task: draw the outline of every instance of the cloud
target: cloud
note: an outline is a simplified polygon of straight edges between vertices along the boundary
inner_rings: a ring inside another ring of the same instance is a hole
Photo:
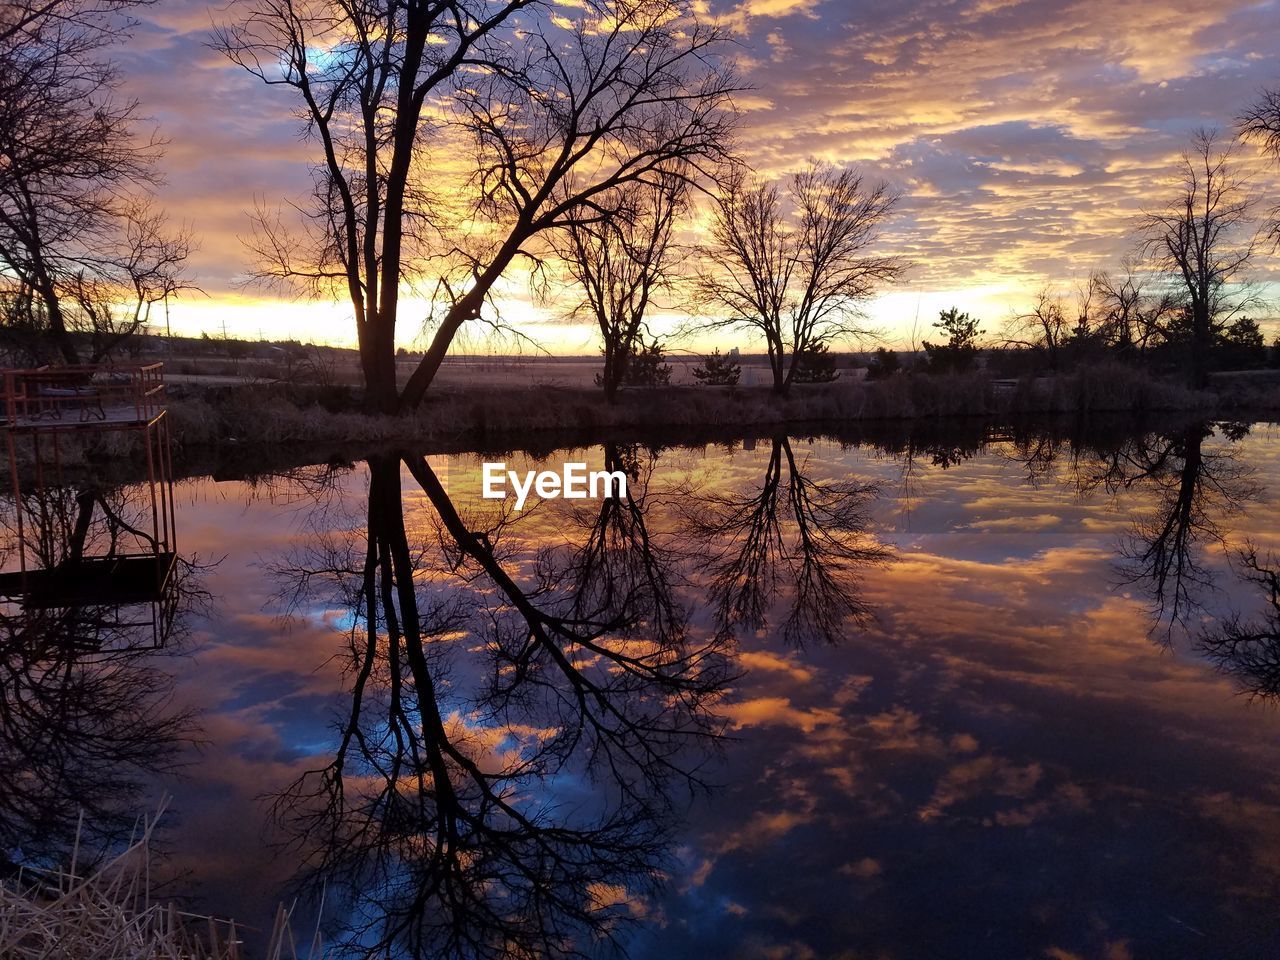
[[[812,733],[818,726],[838,722],[839,716],[831,711],[795,708],[786,697],[760,697],[728,705],[724,711],[736,730],[754,726],[777,725],[790,726],[804,733]]]
[[[1008,308],[1046,281],[1062,287],[1134,249],[1134,224],[1142,206],[1152,202],[1191,128],[1208,123],[1228,126],[1261,86],[1275,81],[1280,54],[1280,20],[1272,3],[1120,0],[1073,0],[1064,4],[1011,0],[819,2],[815,0],[726,0],[707,7],[735,28],[752,90],[742,96],[744,127],[740,142],[750,162],[765,174],[780,174],[813,157],[860,164],[901,188],[905,197],[886,244],[918,262],[909,290],[917,295],[989,296]],[[210,15],[202,2],[175,0],[150,8],[134,43],[120,53],[128,87],[170,140],[163,199],[175,217],[193,225],[202,246],[192,262],[200,285],[232,314],[249,308],[231,297],[251,263],[240,241],[256,199],[274,205],[305,196],[316,144],[304,142],[288,94],[255,81],[209,48]],[[898,299],[886,299],[875,318],[896,333],[906,324]],[[350,337],[345,316],[333,316],[334,335]],[[1271,260],[1260,267],[1264,279],[1280,278]],[[1258,168],[1261,180],[1274,190],[1275,176]],[[529,298],[513,287],[512,302]]]

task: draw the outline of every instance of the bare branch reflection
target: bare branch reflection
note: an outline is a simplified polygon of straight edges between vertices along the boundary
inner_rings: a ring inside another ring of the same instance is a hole
[[[668,591],[658,552],[646,549],[642,507],[634,501],[607,503],[579,549],[546,549],[525,585],[497,550],[508,518],[483,531],[464,519],[423,456],[372,458],[365,535],[331,539],[278,569],[294,597],[331,585],[330,599],[347,604],[352,698],[333,756],[278,797],[275,810],[307,857],[307,880],[341,893],[347,945],[368,955],[515,957],[579,956],[617,938],[657,883],[670,843],[671,786],[694,785],[722,727],[713,710],[727,676],[716,643],[692,640]],[[440,551],[406,518],[402,482],[407,470],[434,510]]]
[[[5,573],[5,593],[0,602],[0,784],[0,861],[42,865],[57,863],[76,845],[83,863],[129,836],[148,780],[157,773],[174,770],[194,734],[194,715],[173,703],[173,680],[158,658],[183,650],[192,614],[205,610],[209,597],[202,584],[203,567],[192,559],[179,557],[163,585],[140,583],[136,589],[103,596],[63,596],[28,585],[18,573]],[[17,510],[22,510],[29,559],[63,579],[76,577],[83,561],[102,562],[152,540],[138,516],[148,500],[139,487],[105,489],[91,485],[46,487],[15,504],[10,497],[0,510],[11,554],[23,549],[16,536]]]
[[[1248,467],[1238,459],[1236,445],[1248,429],[1239,425],[1196,422],[1168,435],[1150,434],[1134,437],[1098,460],[1081,465],[1080,490],[1137,490],[1151,499],[1121,547],[1121,576],[1124,583],[1141,584],[1151,593],[1157,630],[1163,629],[1166,635],[1202,608],[1205,594],[1213,589],[1212,577],[1206,567],[1205,548],[1224,545],[1223,524],[1257,494]],[[1206,441],[1220,434],[1222,442],[1206,446]]]
[[[870,535],[867,509],[879,492],[873,483],[817,480],[805,475],[805,465],[797,462],[788,437],[774,437],[759,489],[748,493],[692,492],[684,507],[684,519],[689,537],[704,552],[710,599],[719,634],[728,637],[742,630],[759,630],[768,626],[773,605],[785,596],[788,608],[780,630],[785,642],[799,645],[814,639],[835,643],[842,637],[846,622],[864,623],[872,613],[859,591],[861,569],[891,561],[893,554]]]
[[[1255,545],[1249,543],[1239,550],[1236,558],[1244,579],[1260,590],[1265,602],[1264,612],[1259,618],[1245,619],[1238,610],[1231,612],[1212,627],[1205,630],[1199,635],[1198,646],[1222,671],[1234,678],[1248,695],[1267,700],[1280,699],[1280,558],[1273,554],[1261,555]]]

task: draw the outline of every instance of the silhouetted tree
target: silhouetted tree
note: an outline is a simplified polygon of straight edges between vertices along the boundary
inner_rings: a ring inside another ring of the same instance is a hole
[[[633,344],[631,352],[623,365],[623,383],[628,386],[650,387],[669,385],[671,374],[670,365],[665,362],[665,352],[661,343],[656,340],[646,344],[641,338]],[[597,375],[597,383],[601,383],[601,377]]]
[[[839,377],[839,372],[836,368],[836,359],[830,352],[829,345],[823,341],[811,344],[797,355],[793,383],[831,383]]]
[[[1240,118],[1239,123],[1242,134],[1245,138],[1257,143],[1272,160],[1280,163],[1280,86],[1262,90],[1259,96]],[[1271,209],[1270,221],[1267,227],[1269,238],[1273,244],[1280,244],[1280,203]]]
[[[883,347],[879,347],[868,363],[866,376],[866,380],[873,380],[886,379],[901,370],[901,362],[896,352],[890,351]]]
[[[1077,464],[1077,483],[1080,491],[1130,489],[1149,492],[1153,501],[1145,504],[1122,548],[1122,576],[1126,582],[1145,584],[1152,593],[1157,628],[1163,627],[1166,635],[1176,626],[1185,624],[1201,606],[1203,592],[1212,585],[1202,557],[1205,547],[1223,544],[1222,520],[1236,513],[1255,493],[1247,468],[1238,461],[1233,448],[1242,433],[1236,425],[1195,422],[1176,432],[1135,437],[1097,458],[1081,458]],[[1221,446],[1206,448],[1205,441],[1219,432],[1226,442]]]
[[[1267,366],[1268,354],[1265,339],[1257,322],[1250,317],[1242,316],[1229,323],[1222,334],[1219,351],[1220,355],[1220,365],[1227,369],[1255,369]]]
[[[154,0],[9,0],[0,10],[0,44],[22,43],[49,30],[65,26],[74,28],[81,36],[81,42],[93,42],[94,48],[125,32],[133,24],[127,19],[126,12],[148,4]]]
[[[1015,346],[1042,351],[1050,370],[1059,371],[1061,364],[1061,355],[1072,333],[1073,325],[1068,316],[1061,299],[1046,287],[1037,292],[1035,305],[1027,312],[1014,315],[1007,324],[1005,342]]]
[[[1261,558],[1256,546],[1250,543],[1236,553],[1236,564],[1243,569],[1243,578],[1261,589],[1267,605],[1261,618],[1247,620],[1237,612],[1230,613],[1218,623],[1202,631],[1198,639],[1198,647],[1223,671],[1234,678],[1250,696],[1271,700],[1280,697],[1280,560],[1273,555]]]
[[[275,806],[308,858],[308,875],[346,906],[347,948],[356,954],[449,957],[577,957],[619,937],[629,916],[627,901],[653,891],[670,845],[668,820],[678,784],[698,789],[703,750],[713,747],[723,724],[710,712],[727,678],[716,644],[688,636],[685,616],[666,585],[667,567],[644,522],[644,483],[603,502],[583,537],[542,550],[531,568],[508,564],[500,544],[509,519],[504,515],[483,527],[460,513],[423,457],[371,459],[365,528],[315,543],[277,567],[286,595],[299,602],[325,590],[349,609],[352,697],[332,758],[291,785]],[[434,515],[423,538],[409,539],[401,484],[406,469],[422,491],[417,502]],[[590,778],[590,800],[561,803],[557,787]],[[638,474],[637,462],[625,451],[609,450],[606,463]]]
[[[1185,297],[1190,337],[1190,366],[1195,386],[1207,384],[1211,356],[1219,333],[1238,311],[1255,300],[1239,290],[1261,240],[1255,221],[1256,200],[1245,177],[1238,170],[1233,147],[1214,130],[1199,130],[1193,137],[1192,144],[1179,161],[1180,179],[1176,195],[1162,211],[1145,214],[1143,227],[1146,248],[1156,264]]]
[[[728,638],[738,631],[766,628],[774,602],[784,598],[788,610],[780,632],[786,643],[801,644],[815,639],[833,643],[840,640],[848,623],[865,623],[871,612],[859,593],[860,573],[866,566],[886,563],[894,556],[868,533],[867,507],[877,494],[876,486],[852,481],[820,481],[806,476],[786,437],[775,437],[758,492],[742,494],[692,493],[684,499],[685,530],[698,546],[708,584],[710,603],[721,636]]]
[[[368,397],[384,412],[418,406],[463,324],[481,320],[491,290],[516,259],[544,257],[548,232],[602,223],[617,212],[607,206],[639,187],[659,188],[674,178],[700,179],[724,159],[733,117],[726,108],[737,81],[717,60],[726,37],[675,0],[593,0],[554,12],[534,0],[415,0],[406,4],[381,0],[316,8],[294,0],[245,0],[241,23],[219,32],[221,49],[264,82],[293,89],[308,129],[320,146],[308,243],[290,239],[277,218],[259,217],[262,277],[342,292],[352,303]],[[440,216],[445,203],[431,195],[433,169],[425,157],[443,135],[427,104],[448,101],[474,146],[473,204],[459,218],[486,223],[484,231],[451,230]],[[401,291],[415,282],[434,290],[432,341],[401,392],[397,392],[394,355]]]
[[[742,326],[757,332],[765,340],[776,393],[787,393],[803,356],[818,345],[870,333],[862,324],[861,308],[881,285],[899,280],[907,265],[899,258],[871,253],[898,198],[885,183],[869,184],[857,170],[814,164],[788,178],[785,199],[779,185],[754,182],[739,173],[726,184],[714,207],[711,240],[703,252],[706,264],[698,280],[698,296],[713,326]]]
[[[719,350],[715,349],[712,354],[703,357],[701,363],[695,366],[692,372],[695,379],[701,383],[713,386],[729,386],[736,385],[739,381],[741,373],[740,364],[730,356],[722,356]]]
[[[1093,279],[1098,295],[1102,331],[1106,342],[1114,348],[1121,358],[1146,354],[1150,348],[1162,342],[1166,338],[1170,322],[1183,311],[1183,297],[1141,270],[1139,262],[1126,257],[1117,273],[1098,273]]]
[[[24,0],[0,12],[0,291],[4,300],[3,322],[11,345],[42,358],[46,338],[66,363],[82,360],[73,332],[89,333],[93,360],[101,359],[147,321],[152,306],[173,296],[186,285],[181,272],[190,247],[187,236],[167,233],[163,216],[154,209],[150,193],[157,182],[158,140],[137,137],[138,102],[119,96],[116,68],[106,57],[106,48],[126,32],[130,22],[120,15],[132,4],[70,0],[36,3]]]
[[[683,178],[671,177],[656,186],[640,185],[616,191],[617,196],[606,199],[602,204],[616,212],[609,218],[598,222],[573,222],[554,246],[584,296],[578,312],[589,313],[601,332],[604,368],[597,380],[603,387],[607,401],[614,404],[619,387],[627,380],[627,366],[648,332],[644,320],[656,294],[671,286],[671,266],[668,255],[673,225],[684,209],[687,183]]]
[[[934,344],[925,340],[923,346],[927,356],[930,371],[935,373],[964,372],[972,368],[976,360],[980,334],[979,321],[953,307],[940,313],[939,318],[933,325],[948,336],[945,344]]]

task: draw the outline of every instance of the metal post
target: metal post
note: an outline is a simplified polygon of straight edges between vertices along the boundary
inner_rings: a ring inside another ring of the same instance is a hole
[[[169,516],[171,541],[169,546],[170,550],[176,554],[177,550],[176,537],[176,508],[174,500],[174,483],[175,477],[172,464],[172,446],[169,434],[167,412],[161,412],[161,419],[163,430],[164,443],[162,451],[165,462],[166,481],[168,489]]]
[[[156,496],[156,486],[154,456],[151,445],[151,424],[147,423],[144,428],[144,444],[146,448],[147,471],[153,522],[153,538],[158,547],[160,532],[160,524]]]
[[[26,551],[23,513],[13,428],[11,426],[6,432],[8,456],[12,483],[15,509],[17,519],[18,549],[20,561],[20,570],[24,578],[24,591],[25,589],[26,561]]]

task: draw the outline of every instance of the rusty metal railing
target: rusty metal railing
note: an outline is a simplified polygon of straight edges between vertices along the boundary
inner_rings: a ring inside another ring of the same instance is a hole
[[[120,415],[131,410],[133,422],[148,422],[165,408],[166,390],[162,362],[134,366],[98,365],[45,366],[29,369],[3,370],[5,419],[9,426],[32,425],[67,423],[63,415],[71,409],[78,413],[77,424],[131,419]]]

